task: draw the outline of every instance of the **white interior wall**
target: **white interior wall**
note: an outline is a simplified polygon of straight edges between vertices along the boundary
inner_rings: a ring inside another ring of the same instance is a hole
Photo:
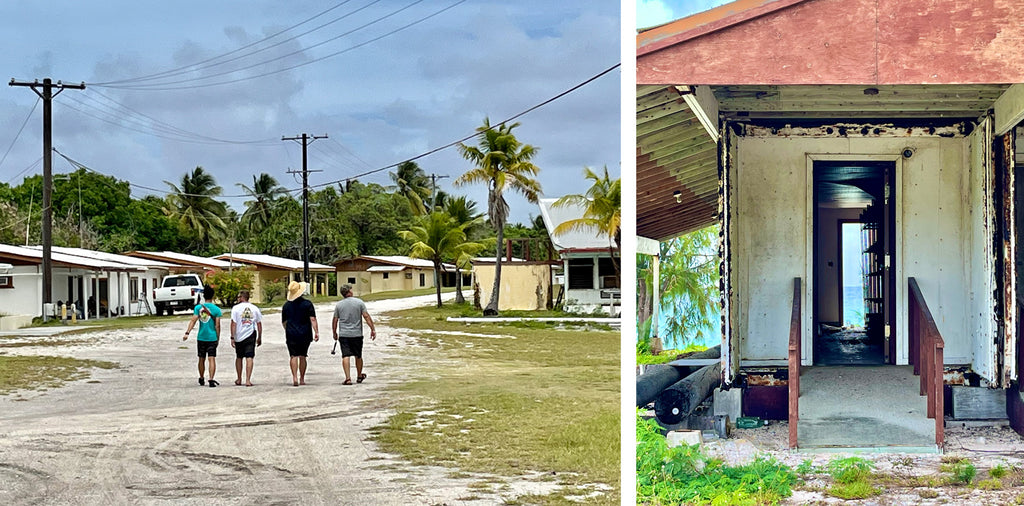
[[[990,382],[996,382],[995,359],[998,353],[996,346],[998,327],[993,309],[996,305],[995,296],[996,284],[994,264],[995,254],[993,247],[995,216],[992,204],[994,172],[991,155],[992,121],[987,119],[969,137],[968,162],[971,168],[966,184],[970,213],[964,213],[964,229],[969,232],[967,258],[976,271],[969,279],[969,289],[967,333],[976,337],[971,342],[972,370]]]
[[[917,278],[945,341],[946,363],[970,363],[973,342],[968,327],[969,280],[984,274],[969,263],[972,247],[961,216],[972,208],[966,196],[967,140],[960,138],[917,137],[909,138],[766,138],[744,137],[737,140],[738,151],[735,177],[734,220],[733,287],[737,294],[736,323],[742,360],[781,360],[786,359],[794,277],[802,277],[807,302],[812,288],[807,247],[809,183],[807,176],[807,154],[864,155],[894,155],[909,147],[915,149],[915,155],[903,161],[901,194],[903,214],[898,219],[903,229],[903,270],[898,282],[905,285],[909,275]],[[809,321],[810,306],[805,303],[805,321]],[[905,303],[897,312],[906,312]]]
[[[858,220],[863,209],[857,208],[839,208],[819,207],[818,214],[818,223],[819,231],[817,238],[818,257],[816,262],[815,279],[817,280],[819,321],[842,323],[843,317],[840,302],[843,296],[841,275],[843,266],[840,249],[840,237],[839,220]]]

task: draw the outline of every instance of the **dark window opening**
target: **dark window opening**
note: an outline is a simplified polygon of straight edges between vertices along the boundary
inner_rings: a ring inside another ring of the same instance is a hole
[[[0,288],[13,288],[13,276],[0,276]]]
[[[419,276],[419,281],[420,287],[424,287],[425,285],[425,275],[424,273],[420,273]]]
[[[354,277],[350,277],[348,278],[347,279],[347,284],[354,285],[356,284],[356,278]]]
[[[569,289],[594,289],[593,273],[594,263],[592,258],[583,258],[581,259],[569,259],[568,264],[568,276],[567,284]]]

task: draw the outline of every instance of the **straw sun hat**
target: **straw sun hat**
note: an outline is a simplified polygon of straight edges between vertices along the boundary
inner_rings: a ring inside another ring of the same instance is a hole
[[[287,300],[292,301],[304,294],[307,288],[308,284],[304,282],[291,281],[288,286]]]

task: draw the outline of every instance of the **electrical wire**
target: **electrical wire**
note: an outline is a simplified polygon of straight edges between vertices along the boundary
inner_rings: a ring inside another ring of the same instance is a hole
[[[119,80],[96,83],[92,83],[92,86],[97,86],[128,83],[149,80],[179,73],[185,73],[183,71],[192,69],[197,66],[203,65],[260,44],[303,25],[332,11],[346,4],[352,0],[345,0],[307,19],[259,40],[240,47],[228,52],[191,64],[152,74]]]
[[[41,163],[43,157],[40,157],[34,162],[27,166],[19,172],[6,181],[6,183],[9,183],[19,176],[23,174]]]
[[[544,101],[518,113],[498,123],[492,125],[487,129],[481,130],[452,142],[429,150],[425,152],[397,163],[371,170],[346,178],[315,185],[309,185],[312,189],[335,184],[339,184],[362,177],[396,167],[404,162],[417,160],[451,147],[461,144],[486,132],[499,127],[561,98],[594,81],[620,67],[621,63],[616,64],[584,81]]]
[[[184,86],[167,86],[173,84],[182,84],[188,82],[199,81],[257,67],[317,47],[340,37],[336,37],[307,48],[268,61],[255,64],[232,71],[202,77],[151,85],[129,86],[103,86],[101,87],[131,90],[160,91],[194,89],[235,83],[268,76],[284,72],[322,61],[365,46],[428,20],[469,0],[458,0],[453,4],[438,11],[379,36],[336,52],[301,63],[275,70],[240,78],[217,82]],[[357,30],[376,22],[375,21],[356,29]],[[425,0],[418,0],[414,3],[418,3]]]
[[[0,158],[0,168],[3,164],[16,142],[19,138],[28,122],[31,118],[38,105],[42,98],[38,97],[34,103],[32,108],[29,113],[26,117],[18,131],[2,158]]]

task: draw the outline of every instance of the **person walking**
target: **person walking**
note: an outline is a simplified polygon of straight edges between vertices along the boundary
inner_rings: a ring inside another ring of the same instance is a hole
[[[357,382],[361,383],[368,377],[363,372],[363,361],[362,357],[363,337],[362,322],[365,321],[370,328],[371,341],[376,339],[375,325],[362,300],[353,296],[351,285],[345,284],[340,289],[343,299],[336,304],[332,321],[333,339],[338,341],[342,350],[342,362],[345,378],[344,385],[352,385],[350,370],[350,357],[355,357],[357,377]]]
[[[199,385],[204,385],[205,361],[209,363],[209,377],[208,386],[215,387],[220,384],[214,378],[216,370],[216,353],[220,332],[220,318],[223,312],[213,301],[215,294],[215,289],[207,284],[203,290],[203,296],[204,302],[194,307],[194,314],[183,337],[183,341],[187,340],[191,331],[198,321],[199,327],[196,339],[197,343],[198,359]]]
[[[287,293],[287,300],[282,309],[282,324],[285,330],[286,343],[290,358],[290,368],[294,386],[306,385],[304,378],[307,368],[308,349],[312,341],[319,341],[319,332],[313,303],[302,296],[306,291],[308,284],[304,282],[291,281],[288,286]]]
[[[237,297],[237,304],[232,308],[231,317],[231,343],[236,353],[235,365],[237,376],[235,385],[242,385],[242,367],[244,358],[246,375],[245,384],[248,388],[252,386],[251,378],[254,362],[255,348],[261,345],[262,327],[262,315],[260,309],[249,302],[250,293],[246,290],[241,290]]]

